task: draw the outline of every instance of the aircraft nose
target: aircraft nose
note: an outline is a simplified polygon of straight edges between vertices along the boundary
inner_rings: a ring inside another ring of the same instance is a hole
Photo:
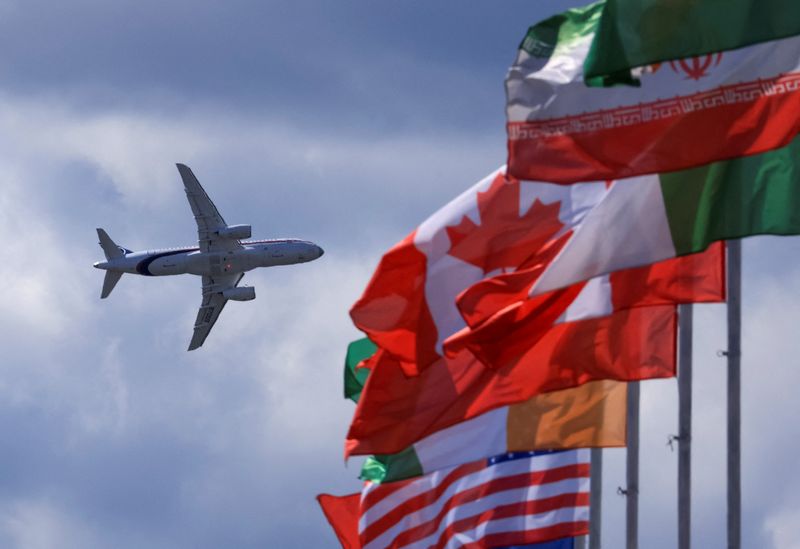
[[[317,254],[317,258],[322,257],[320,256],[324,255],[324,251],[321,247],[317,245],[316,247],[318,255]]]
[[[107,262],[103,262],[100,261],[93,263],[93,267],[99,269],[103,269],[107,267]]]

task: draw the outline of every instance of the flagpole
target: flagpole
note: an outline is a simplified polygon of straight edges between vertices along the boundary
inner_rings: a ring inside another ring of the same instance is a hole
[[[639,420],[640,382],[631,382],[628,386],[627,430],[626,483],[626,545],[627,549],[638,549],[638,543],[639,459]]]
[[[678,381],[679,403],[678,460],[678,549],[690,549],[691,543],[691,452],[692,430],[692,388],[693,308],[691,304],[684,304],[679,307],[679,362]]]
[[[603,457],[601,448],[591,448],[591,455],[590,492],[590,514],[589,549],[601,549],[602,502],[602,479]]]
[[[728,343],[727,350],[728,372],[728,425],[727,432],[728,454],[727,472],[728,490],[727,532],[729,549],[741,549],[741,543],[741,270],[742,256],[740,240],[727,240],[727,295]]]

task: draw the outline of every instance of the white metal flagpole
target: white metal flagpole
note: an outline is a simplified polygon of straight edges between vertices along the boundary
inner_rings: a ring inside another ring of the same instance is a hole
[[[740,240],[727,240],[727,291],[728,345],[727,349],[728,375],[728,421],[727,434],[728,456],[727,464],[728,500],[727,521],[728,549],[741,549],[741,272],[742,256]]]
[[[638,518],[639,484],[639,418],[640,386],[639,382],[631,382],[628,386],[627,431],[627,439],[626,488],[624,492],[626,496],[626,549],[638,549]]]
[[[602,448],[591,448],[591,455],[590,497],[590,516],[589,549],[601,549],[601,543],[602,505],[602,479],[603,459]]]
[[[691,549],[691,464],[692,420],[692,349],[693,309],[691,304],[684,304],[679,307],[679,363],[678,380],[679,402],[679,429],[677,438],[678,444],[678,549]]]

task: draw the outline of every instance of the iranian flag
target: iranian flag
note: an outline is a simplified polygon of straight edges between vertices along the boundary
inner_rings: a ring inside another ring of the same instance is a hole
[[[389,482],[426,474],[433,471],[508,452],[596,447],[620,447],[625,445],[627,383],[609,380],[600,380],[569,389],[541,394],[522,402],[500,407],[430,435],[397,454],[375,456],[368,458],[362,469],[361,478],[374,482]],[[345,365],[345,396],[357,402],[369,372],[368,368],[357,366],[373,356],[377,349],[367,338],[351,343],[348,347]]]
[[[632,82],[632,69],[660,62],[707,55],[800,34],[800,4],[795,0],[657,0],[606,0],[601,19],[584,68],[588,80],[597,80],[604,84]]]
[[[587,88],[584,67],[606,4],[602,2],[567,11],[531,27],[506,78],[509,173],[517,178],[565,183],[609,179],[688,168],[723,159],[759,153],[787,144],[800,129],[800,37],[788,33],[760,29],[759,43],[753,43],[740,24],[719,36],[710,32],[701,33],[706,54],[669,60],[671,53],[682,49],[671,46],[671,40],[681,41],[681,33],[670,30],[678,24],[669,16],[659,16],[655,5],[665,8],[665,0],[619,1],[618,5],[638,4],[645,26],[630,26],[627,15],[617,29],[634,29],[620,45],[631,59],[665,59],[638,67],[639,87]],[[717,11],[736,14],[740,21],[786,18],[796,22],[800,4],[793,1],[785,13],[759,14],[762,5],[751,2],[714,2]],[[645,52],[639,57],[630,53],[638,42],[630,37],[664,23],[667,34],[646,33],[655,39],[641,42],[664,48],[664,55]],[[694,12],[694,6],[705,2],[669,3],[672,17]],[[606,40],[594,46],[597,55],[616,50],[605,50]],[[721,39],[739,32],[740,39]]]

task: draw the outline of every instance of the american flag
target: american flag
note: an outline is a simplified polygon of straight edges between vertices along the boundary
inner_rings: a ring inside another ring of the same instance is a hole
[[[362,491],[358,529],[361,547],[365,549],[413,548],[465,548],[474,549],[538,543],[561,538],[588,534],[590,457],[589,450],[582,449],[556,452],[515,452],[438,471],[418,478],[384,484],[367,483]]]

